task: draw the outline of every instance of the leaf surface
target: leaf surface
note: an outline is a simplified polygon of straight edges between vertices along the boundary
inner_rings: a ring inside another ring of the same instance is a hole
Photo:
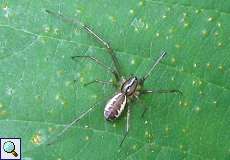
[[[124,159],[128,160],[141,159],[193,159],[230,159],[230,153],[230,105],[230,53],[230,5],[228,1],[207,0],[203,2],[199,1],[171,1],[167,0],[157,1],[120,1],[110,1],[106,0],[90,1],[79,0],[55,1],[42,0],[38,1],[22,0],[18,1],[6,0],[0,2],[0,133],[1,137],[22,137],[22,152],[24,160],[35,160],[44,159],[48,160],[81,159]],[[114,79],[112,75],[101,67],[90,61],[84,60],[72,61],[70,56],[79,55],[91,55],[96,57],[113,68],[111,58],[104,48],[77,26],[62,22],[61,20],[47,14],[44,9],[49,9],[63,14],[74,19],[78,19],[88,25],[110,43],[116,52],[125,76],[136,75],[140,78],[163,51],[167,51],[167,57],[157,67],[146,82],[145,87],[149,89],[179,89],[183,92],[183,96],[175,94],[162,94],[148,95],[131,105],[131,122],[130,131],[126,140],[120,149],[119,144],[123,136],[126,122],[125,114],[118,120],[112,123],[104,120],[103,111],[106,101],[115,93],[116,89],[108,85],[91,85],[84,88],[83,84],[95,79],[106,80]],[[93,103],[97,103],[97,108],[71,128],[51,146],[46,145],[47,141],[56,135],[75,118],[88,109]],[[145,105],[148,109],[143,119],[140,117]]]

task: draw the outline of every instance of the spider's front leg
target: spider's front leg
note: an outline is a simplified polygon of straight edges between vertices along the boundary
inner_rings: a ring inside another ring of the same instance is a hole
[[[47,13],[61,19],[61,20],[70,24],[78,25],[79,26],[83,29],[92,37],[97,40],[98,43],[100,44],[107,50],[111,57],[114,65],[115,67],[114,75],[115,75],[117,81],[119,81],[121,79],[122,73],[121,75],[120,65],[116,56],[116,55],[113,50],[109,43],[104,40],[101,36],[94,31],[90,27],[86,25],[82,22],[76,19],[72,19],[63,15],[59,13],[56,13],[52,11],[48,10],[46,10]],[[86,58],[96,59],[94,57],[86,56],[84,57]],[[81,57],[79,56],[73,56],[76,57]],[[94,60],[97,61],[99,60]],[[85,56],[81,56],[83,57]]]

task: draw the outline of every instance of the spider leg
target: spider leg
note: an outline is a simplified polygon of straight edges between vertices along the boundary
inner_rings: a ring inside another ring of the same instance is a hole
[[[76,118],[70,123],[65,126],[64,129],[53,138],[52,136],[50,141],[49,139],[47,145],[51,145],[54,144],[55,140],[56,140],[60,137],[72,126],[79,121],[84,117],[90,112],[97,106],[98,102],[93,105],[87,110],[83,112],[80,116]]]
[[[148,108],[140,98],[139,100],[144,108],[144,109],[141,115],[141,118],[143,118],[145,114],[148,109]]]
[[[153,94],[158,93],[178,93],[182,95],[184,94],[179,90],[175,89],[160,89],[158,90],[141,90],[139,91],[141,95],[143,95],[151,93]],[[142,104],[144,107],[144,109],[141,115],[142,119],[144,116],[144,115],[148,109],[144,103],[141,99],[137,98]]]
[[[84,84],[84,86],[87,86],[95,83],[106,84],[117,86],[112,82],[110,81],[96,80],[98,79],[91,81]]]
[[[151,94],[160,93],[178,93],[182,95],[183,95],[182,91],[181,91],[177,89],[160,89],[158,90],[140,90],[140,94],[146,94],[153,93]]]
[[[85,58],[91,60],[97,64],[101,66],[106,70],[113,74],[115,76],[116,80],[118,80],[118,76],[115,70],[114,70],[99,60],[95,57],[86,55],[80,55],[76,56],[74,56],[70,57],[74,60],[77,58]]]
[[[136,100],[138,100],[144,108],[143,113],[142,111],[141,118],[145,117],[144,116],[144,115],[148,109],[148,108],[145,104],[143,100],[142,100],[137,96],[135,96]]]
[[[123,137],[123,138],[120,143],[120,147],[121,147],[128,134],[129,130],[130,123],[129,125],[130,121],[130,106],[128,105],[127,115],[126,128],[125,133]]]
[[[156,62],[152,64],[151,68],[149,70],[143,77],[142,79],[141,77],[140,84],[143,85],[144,81],[148,78],[153,70],[156,66],[158,63],[159,65],[159,62],[163,59],[166,54],[166,52],[162,52],[160,56],[156,61]]]
[[[54,11],[46,10],[46,12],[56,17],[61,19],[63,21],[67,23],[68,23],[80,26],[83,29],[90,35],[98,41],[102,46],[106,48],[106,49],[110,55],[112,59],[113,63],[115,67],[117,77],[116,77],[118,81],[121,79],[121,75],[120,66],[117,58],[116,55],[113,50],[109,43],[104,40],[99,34],[95,33],[91,28],[80,21],[76,19],[71,19],[67,17],[62,15],[63,14],[52,12]]]
[[[143,118],[145,114],[148,109],[149,108],[145,106],[143,111],[141,115],[141,118]]]

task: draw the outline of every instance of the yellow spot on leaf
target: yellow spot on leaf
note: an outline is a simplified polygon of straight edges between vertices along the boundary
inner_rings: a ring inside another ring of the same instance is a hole
[[[188,102],[186,101],[182,104],[186,107],[188,106]]]
[[[116,22],[116,17],[112,16],[109,16],[110,21],[114,22],[112,23]]]
[[[219,65],[218,68],[219,70],[223,70],[225,68],[221,65]]]
[[[35,99],[38,101],[41,101],[42,99],[41,95],[35,95]]]
[[[134,150],[138,149],[137,148],[137,145],[133,145],[132,148]]]
[[[60,95],[58,93],[55,98],[57,100],[61,99],[60,98]]]
[[[169,30],[169,33],[173,33],[174,32],[174,28],[172,26]]]
[[[186,21],[184,24],[184,27],[188,27],[189,25],[188,21],[187,23]]]
[[[81,73],[79,71],[77,74],[78,79],[80,76],[81,78]]]
[[[34,144],[38,144],[37,145],[41,144],[42,138],[41,134],[39,132],[35,134],[32,136],[31,142]]]
[[[165,132],[169,132],[169,127],[166,127],[165,130]]]
[[[218,27],[221,27],[221,23],[219,21],[217,24]]]
[[[205,30],[202,30],[202,35],[204,36],[208,36],[208,34],[207,30],[203,29]]]
[[[176,63],[176,59],[173,57],[171,60],[172,64],[175,64]]]
[[[135,60],[133,58],[131,61],[132,66],[134,63],[135,65]]]
[[[213,20],[212,16],[211,18],[210,16],[208,19],[209,22]]]
[[[156,34],[156,37],[159,37],[160,35],[160,33],[158,31]]]
[[[50,31],[50,27],[49,26],[45,26],[44,28],[44,32],[46,32],[46,33]]]
[[[80,81],[81,83],[84,82],[84,77],[80,77]]]
[[[197,8],[195,11],[196,15],[197,14],[200,12]]]
[[[58,94],[55,96],[55,100],[59,101],[63,106],[64,104],[64,107],[67,107],[68,105],[68,103],[66,99]]]
[[[12,96],[15,92],[15,90],[13,88],[9,87],[7,87],[6,90],[6,94],[10,96]]]
[[[211,69],[209,68],[211,68],[211,64],[209,62],[206,64],[207,68]]]
[[[80,9],[76,9],[76,13],[79,14],[81,13],[81,10]]]
[[[76,36],[80,35],[80,31],[82,31],[78,28],[76,28],[74,29],[74,33]]]
[[[218,42],[217,46],[218,44],[218,47],[220,47],[224,45],[220,42]]]
[[[195,109],[196,112],[199,112],[200,111],[200,107],[197,106]]]
[[[184,127],[182,130],[183,133],[186,133],[187,131],[186,127],[185,129]]]
[[[7,5],[5,3],[5,6],[3,8],[4,13],[4,17],[8,18],[9,17],[10,11]]]
[[[4,11],[8,10],[8,6],[6,4],[3,8]]]
[[[196,83],[195,79],[194,81],[193,79],[192,84],[195,85]]]
[[[180,44],[176,44],[175,46],[176,48],[180,48],[181,47]]]
[[[95,94],[91,96],[93,99],[97,99],[95,98],[99,97]]]
[[[143,1],[141,1],[137,4],[140,6],[143,6],[144,2],[143,4]]]
[[[219,32],[215,31],[217,32],[214,32],[214,35],[217,36],[219,35]]]
[[[59,76],[62,76],[64,74],[64,70],[62,68],[61,70],[59,70],[55,73]]]
[[[185,20],[184,16],[180,21],[180,22],[184,22]]]
[[[184,67],[183,66],[178,70],[181,72],[185,71],[184,70]]]
[[[54,34],[56,34],[57,36],[59,29],[58,28],[54,28]]]
[[[133,8],[132,10],[131,8],[129,11],[130,14],[133,14],[134,12]]]
[[[54,129],[51,127],[49,127],[48,130],[49,133],[53,132]]]
[[[65,86],[69,86],[72,82],[70,81],[66,81],[65,84]]]
[[[0,110],[0,116],[5,116],[7,113],[5,110]]]
[[[202,85],[202,81],[200,80],[198,80],[198,85]]]

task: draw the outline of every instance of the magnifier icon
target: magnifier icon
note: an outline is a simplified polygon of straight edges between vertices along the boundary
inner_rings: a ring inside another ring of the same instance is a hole
[[[18,156],[17,152],[15,150],[15,146],[13,142],[9,141],[8,141],[3,144],[3,148],[5,152],[10,153],[14,155],[16,158]]]

